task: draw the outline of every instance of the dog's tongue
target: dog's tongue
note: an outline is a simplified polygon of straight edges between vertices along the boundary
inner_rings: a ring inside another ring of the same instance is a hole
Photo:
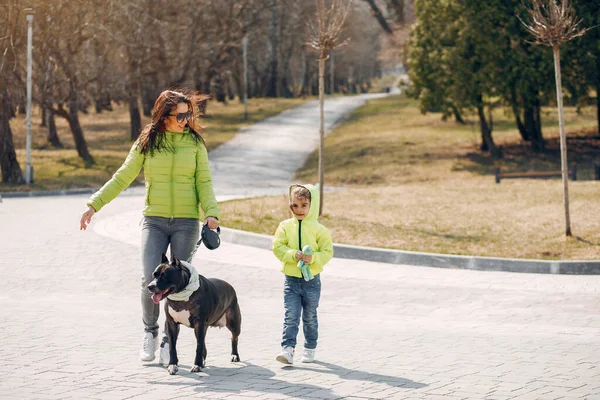
[[[154,303],[155,304],[159,304],[162,296],[163,291],[158,293],[154,293],[152,296],[152,300]]]

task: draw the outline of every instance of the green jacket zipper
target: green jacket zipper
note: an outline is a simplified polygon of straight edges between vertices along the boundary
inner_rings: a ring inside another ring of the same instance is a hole
[[[174,174],[175,152],[175,148],[176,150],[175,142],[175,138],[174,133],[171,133],[173,146],[172,161],[170,175],[170,182],[171,212],[171,219],[175,218],[174,217]]]
[[[301,252],[302,250],[302,245],[301,232],[301,228],[302,220],[299,220],[298,231],[299,249]]]

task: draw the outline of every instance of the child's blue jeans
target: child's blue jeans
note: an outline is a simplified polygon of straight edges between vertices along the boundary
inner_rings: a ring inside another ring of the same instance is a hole
[[[320,275],[316,275],[312,280],[306,281],[302,278],[286,276],[284,287],[284,305],[285,313],[283,331],[282,347],[296,347],[296,339],[299,329],[300,317],[302,317],[303,330],[305,341],[304,348],[309,349],[315,349],[317,345],[318,333],[318,329],[317,308],[319,304],[321,289]]]

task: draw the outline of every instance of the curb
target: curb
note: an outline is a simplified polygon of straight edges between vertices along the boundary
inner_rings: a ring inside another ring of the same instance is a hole
[[[72,189],[50,190],[35,191],[23,192],[0,192],[0,198],[17,198],[34,197],[57,196],[75,195],[92,194],[99,190],[101,188],[88,188]],[[121,196],[125,193],[132,193],[133,189],[144,188],[143,184],[141,185],[137,184],[135,185],[131,185],[120,194]]]
[[[41,191],[19,192],[0,192],[0,197],[7,198],[15,198],[34,197],[55,196],[72,195],[91,194],[98,190],[98,188],[94,189],[90,188],[85,188],[83,189],[71,189],[55,190]]]
[[[600,275],[600,261],[589,261],[585,260],[577,261],[518,259],[466,256],[416,252],[338,244],[334,244],[334,254],[336,258],[350,259],[395,264],[399,264],[439,268],[460,269],[483,271],[494,271],[547,274],[589,275]],[[273,236],[221,227],[221,240],[231,243],[271,250]]]

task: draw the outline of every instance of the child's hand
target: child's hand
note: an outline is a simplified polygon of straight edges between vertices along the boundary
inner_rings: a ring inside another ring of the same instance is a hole
[[[295,257],[297,261],[298,260],[302,259],[303,255],[304,254],[300,251],[298,251],[295,253]]]
[[[310,264],[312,260],[312,255],[302,255],[302,259],[306,264]]]

